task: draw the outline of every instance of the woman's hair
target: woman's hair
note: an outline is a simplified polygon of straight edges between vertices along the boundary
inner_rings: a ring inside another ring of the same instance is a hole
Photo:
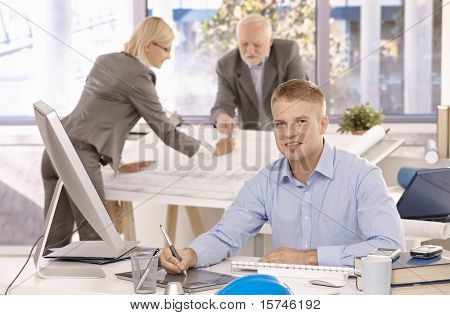
[[[143,64],[149,65],[149,64],[145,50],[146,46],[153,42],[156,43],[163,44],[172,41],[174,37],[174,33],[170,27],[162,18],[158,17],[148,17],[142,21],[134,30],[129,41],[125,43],[124,47],[124,51],[140,60]]]

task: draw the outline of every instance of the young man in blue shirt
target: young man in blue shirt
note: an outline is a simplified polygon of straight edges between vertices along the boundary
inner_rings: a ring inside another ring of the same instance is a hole
[[[300,80],[291,80],[280,85],[274,92],[271,101],[275,136],[278,148],[284,156],[265,168],[247,182],[233,203],[220,220],[212,229],[196,238],[188,248],[179,250],[182,261],[177,261],[166,248],[161,257],[162,265],[170,272],[178,273],[190,267],[202,267],[217,263],[236,254],[245,244],[267,222],[271,224],[274,249],[261,258],[265,262],[273,262],[333,266],[352,266],[354,257],[367,255],[372,250],[380,247],[405,249],[404,230],[394,202],[389,195],[380,169],[359,156],[338,149],[328,144],[323,136],[328,126],[325,99],[319,88],[311,82]]]

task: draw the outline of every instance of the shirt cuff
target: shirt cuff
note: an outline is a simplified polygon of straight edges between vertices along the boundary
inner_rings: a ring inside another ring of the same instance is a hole
[[[342,266],[342,256],[344,248],[344,246],[319,246],[317,249],[318,264],[322,266]]]
[[[217,259],[218,254],[217,254],[215,249],[212,249],[210,245],[208,245],[208,242],[194,240],[188,247],[194,250],[196,254],[197,258],[197,262],[196,263],[195,268],[200,268],[209,266],[213,264],[217,263],[218,257]]]

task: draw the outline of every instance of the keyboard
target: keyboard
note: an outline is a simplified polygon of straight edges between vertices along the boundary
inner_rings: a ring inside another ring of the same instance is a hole
[[[290,264],[274,263],[270,263],[241,260],[233,260],[231,263],[231,269],[232,273],[241,273],[254,272],[272,275],[278,277],[288,277],[312,279],[333,277],[339,279],[347,279],[349,275],[354,272],[354,268],[346,267],[313,266],[309,265]]]

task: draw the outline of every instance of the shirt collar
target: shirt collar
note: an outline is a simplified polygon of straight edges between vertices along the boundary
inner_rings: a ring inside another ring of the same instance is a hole
[[[156,75],[154,71],[152,70],[154,69],[148,68],[148,73],[150,74],[153,84],[156,85]]]
[[[324,140],[324,147],[318,163],[313,173],[317,172],[332,180],[334,179],[334,151],[332,147]],[[289,179],[293,183],[299,182],[293,177],[293,175],[289,165],[288,158],[284,157],[280,172],[280,183],[283,183],[285,179]]]
[[[289,164],[288,160],[285,156],[283,159],[283,161],[281,166],[280,175],[280,183],[282,183],[286,181],[286,180],[290,180],[292,183],[296,183],[296,181],[292,174]]]
[[[334,179],[334,151],[332,147],[324,140],[324,147],[320,158],[315,170],[316,171],[327,177],[332,180]]]
[[[153,84],[156,84],[156,75],[154,71],[151,66],[148,66],[141,62],[139,59],[132,55],[126,52],[122,51],[121,53],[136,60],[140,62],[142,66],[144,66],[146,70],[147,70],[150,75],[152,79]]]

